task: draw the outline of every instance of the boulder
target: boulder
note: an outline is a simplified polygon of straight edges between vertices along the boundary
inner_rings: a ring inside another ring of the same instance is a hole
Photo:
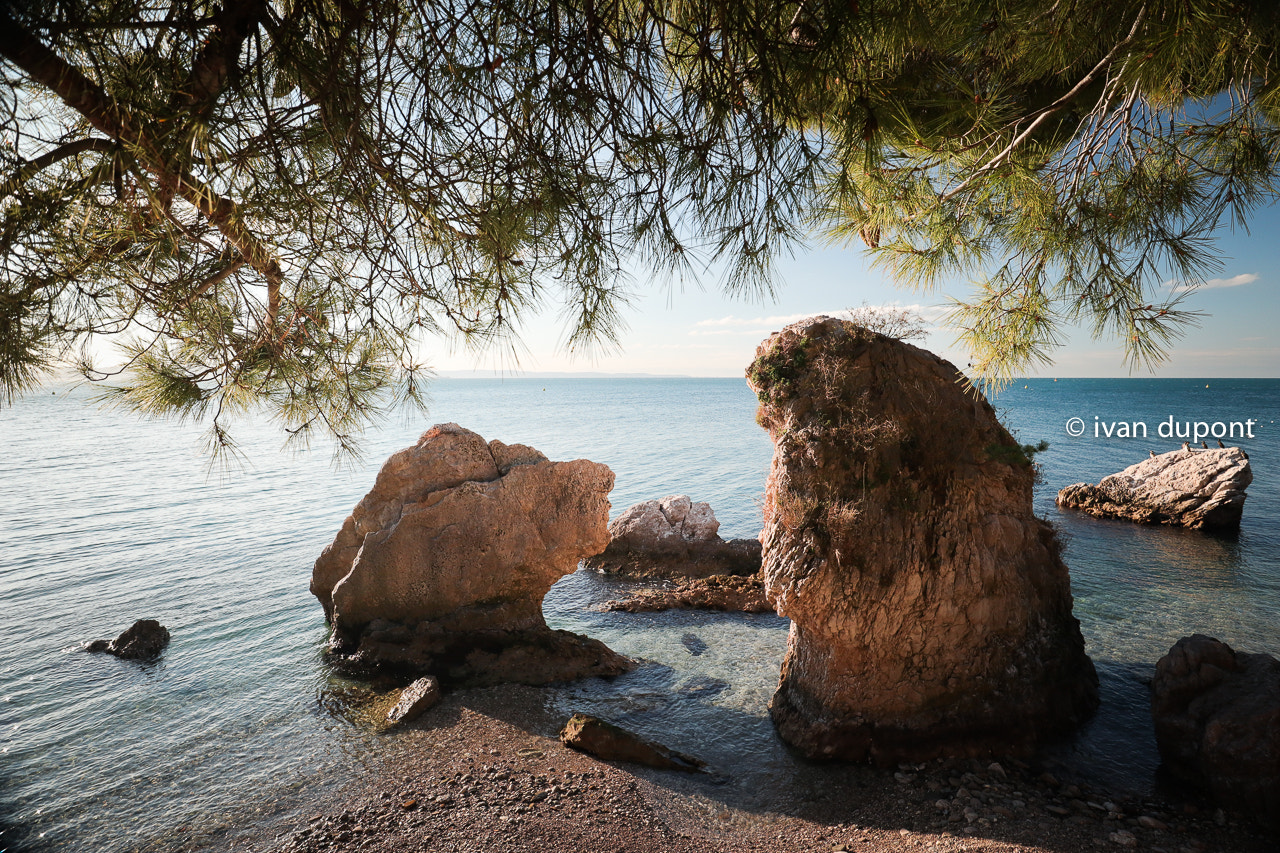
[[[552,462],[531,447],[490,442],[455,424],[435,425],[412,447],[391,456],[373,486],[314,565],[311,588],[333,626],[332,651],[338,664],[353,670],[383,669],[436,676],[446,683],[488,684],[511,680],[535,684],[624,671],[631,663],[595,640],[547,629],[541,610],[542,600],[555,581],[576,570],[580,559],[603,549],[608,540],[607,518],[613,474],[606,466],[585,460]]]
[[[625,599],[608,601],[605,610],[619,612],[654,612],[675,609],[689,609],[732,612],[773,613],[773,608],[766,597],[762,578],[757,574],[752,576],[715,575],[705,578],[688,579],[666,588],[639,591]]]
[[[575,713],[560,732],[560,740],[569,747],[604,760],[637,763],[656,768],[696,772],[705,768],[704,762],[645,739],[615,725],[590,715]]]
[[[1198,634],[1180,639],[1157,664],[1152,684],[1152,715],[1160,754],[1165,768],[1176,778],[1206,790],[1220,803],[1280,823],[1280,661],[1271,655],[1240,653],[1217,639]]]
[[[1117,473],[1106,476],[1096,485],[1080,483],[1064,487],[1056,497],[1059,506],[1080,510],[1096,517],[1124,519],[1147,524],[1166,524],[1191,528],[1236,529],[1240,524],[1248,486],[1253,480],[1248,456],[1238,447],[1204,450],[1181,449],[1148,458]]]
[[[704,577],[716,574],[752,574],[758,571],[760,563],[760,542],[754,539],[722,540],[718,534],[719,524],[708,502],[694,502],[686,495],[672,495],[659,500],[650,500],[630,507],[608,525],[610,540],[603,552],[588,559],[585,565],[598,571],[648,577]]]
[[[396,704],[387,714],[386,722],[392,726],[412,721],[439,702],[441,695],[440,685],[434,676],[425,676],[416,680],[402,690]]]
[[[150,619],[138,620],[113,640],[98,639],[85,644],[85,649],[90,652],[104,652],[125,659],[145,660],[157,657],[170,642],[170,632],[156,620]]]
[[[763,574],[768,599],[792,622],[781,678],[769,710],[782,738],[810,757],[895,763],[947,756],[1027,753],[1041,740],[1076,728],[1097,707],[1097,677],[1073,613],[1070,580],[1053,527],[1032,513],[1033,465],[981,395],[965,387],[964,378],[952,365],[930,353],[842,320],[820,317],[789,326],[762,343],[746,376],[760,403],[758,419],[776,446],[764,499]]]

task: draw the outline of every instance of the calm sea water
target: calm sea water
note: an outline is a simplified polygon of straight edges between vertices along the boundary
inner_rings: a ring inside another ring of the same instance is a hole
[[[438,380],[429,417],[388,424],[366,436],[367,463],[335,472],[326,451],[284,454],[270,424],[248,425],[238,433],[249,467],[225,476],[208,475],[197,426],[147,422],[92,407],[83,388],[33,396],[0,413],[0,616],[8,630],[0,660],[0,849],[120,851],[212,847],[282,804],[305,802],[356,773],[386,742],[343,714],[336,697],[351,685],[329,675],[319,654],[326,634],[321,609],[307,591],[311,563],[370,485],[380,461],[434,422],[456,421],[491,439],[532,444],[554,459],[591,458],[615,470],[614,512],[641,500],[682,492],[713,504],[725,538],[756,535],[771,444],[754,422],[755,398],[740,380],[624,379]],[[1247,650],[1280,653],[1280,380],[1034,380],[1008,389],[995,403],[1024,441],[1049,440],[1036,506],[1065,532],[1078,616],[1103,681],[1104,707],[1086,732],[1054,753],[1073,772],[1120,788],[1151,789],[1156,765],[1143,678],[1176,638],[1200,630]],[[543,606],[550,624],[590,634],[649,663],[615,682],[587,681],[555,692],[556,707],[593,710],[707,759],[762,801],[781,794],[794,759],[775,739],[765,710],[785,647],[787,623],[778,617],[688,613],[607,615],[591,608],[626,585],[582,571],[557,584]],[[1231,537],[1099,521],[1056,511],[1052,495],[1069,482],[1090,481],[1180,443],[1156,436],[1156,426],[1172,414],[1177,422],[1254,422],[1254,438],[1236,441],[1250,453],[1255,475],[1240,534]],[[158,662],[142,664],[82,653],[82,641],[113,636],[139,617],[167,624],[174,640]],[[1148,424],[1149,438],[1094,438],[1094,418]],[[1071,438],[1063,426],[1071,416],[1084,419],[1086,435]],[[692,632],[707,646],[696,656],[682,640]]]

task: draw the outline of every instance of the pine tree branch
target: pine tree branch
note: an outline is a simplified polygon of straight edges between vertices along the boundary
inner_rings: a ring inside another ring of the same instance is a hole
[[[1146,5],[1139,9],[1128,35],[1120,41],[1082,78],[1066,93],[1050,104],[1034,113],[1031,123],[1002,150],[982,166],[975,170],[958,185],[941,196],[939,202],[946,202],[958,194],[974,181],[997,168],[1008,159],[1011,154],[1030,137],[1043,122],[1064,109],[1088,86],[1094,82],[1100,74],[1111,65],[1119,51],[1131,42],[1136,35],[1146,14]]]
[[[11,17],[7,9],[0,5],[0,55],[58,96],[62,101],[82,115],[94,128],[129,148],[141,165],[155,176],[162,187],[171,185],[177,194],[203,214],[229,244],[266,280],[268,293],[264,333],[269,335],[278,317],[283,272],[273,252],[244,225],[235,202],[220,195],[185,171],[176,168],[164,154],[151,133],[127,110],[122,108],[98,85],[43,44]]]
[[[225,4],[222,9],[214,18],[213,32],[194,62],[187,79],[175,94],[175,107],[201,116],[207,113],[235,70],[245,41],[270,12],[262,0],[234,0]]]
[[[14,193],[36,174],[65,159],[90,151],[108,154],[118,146],[113,140],[93,137],[82,139],[63,144],[23,164],[12,177],[0,185],[0,200]]]

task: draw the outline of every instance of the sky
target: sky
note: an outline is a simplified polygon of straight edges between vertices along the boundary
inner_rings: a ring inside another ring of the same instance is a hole
[[[563,325],[553,310],[527,321],[522,334],[524,349],[515,360],[509,352],[450,352],[436,341],[423,355],[440,375],[472,376],[494,371],[510,376],[536,376],[553,372],[742,377],[760,342],[790,322],[818,314],[834,314],[867,305],[908,307],[930,321],[928,339],[918,343],[964,369],[969,360],[954,331],[941,324],[950,297],[965,297],[966,283],[958,279],[934,292],[923,293],[895,286],[885,273],[874,270],[859,245],[848,248],[816,248],[780,263],[782,283],[774,299],[764,301],[729,298],[719,292],[716,272],[667,287],[637,279],[633,282],[636,298],[624,315],[627,325],[619,353],[566,353],[561,345]],[[1066,328],[1064,346],[1053,353],[1054,362],[1028,375],[1059,377],[1280,377],[1280,272],[1280,207],[1257,210],[1248,230],[1224,230],[1216,240],[1222,268],[1186,298],[1183,307],[1206,315],[1171,348],[1169,359],[1154,372],[1128,370],[1120,343],[1111,339],[1093,340],[1088,329]]]

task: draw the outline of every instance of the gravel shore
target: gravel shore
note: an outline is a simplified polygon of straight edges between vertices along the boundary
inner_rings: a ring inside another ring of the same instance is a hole
[[[303,812],[236,840],[235,849],[289,853],[327,853],[333,851],[471,853],[511,851],[553,853],[594,853],[738,851],[1057,851],[1141,850],[1170,853],[1261,853],[1280,850],[1280,838],[1248,822],[1201,805],[1120,798],[1059,779],[1037,767],[1014,762],[947,761],[882,770],[858,766],[801,764],[795,778],[775,792],[750,791],[735,783],[734,767],[717,767],[711,774],[689,774],[602,762],[563,747],[555,738],[564,716],[551,711],[546,689],[507,686],[453,693],[409,727],[386,734],[387,755],[362,776]]]

